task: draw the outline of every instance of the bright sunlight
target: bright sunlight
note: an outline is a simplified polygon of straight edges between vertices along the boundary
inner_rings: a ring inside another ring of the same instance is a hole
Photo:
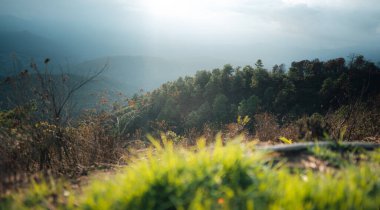
[[[230,9],[242,2],[240,0],[236,1],[228,0],[158,0],[142,0],[141,3],[142,8],[152,15],[159,18],[177,18],[191,20],[204,19],[217,14],[219,16],[223,10],[223,12],[227,12],[227,8]]]

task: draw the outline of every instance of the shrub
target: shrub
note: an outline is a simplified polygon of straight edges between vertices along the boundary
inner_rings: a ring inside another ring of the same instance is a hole
[[[346,106],[343,106],[334,112],[326,115],[326,120],[330,125],[336,125],[332,127],[331,133],[336,139],[343,132],[346,134],[343,136],[344,140],[363,140],[372,138],[377,139],[380,137],[379,124],[380,126],[380,96],[376,96],[372,102],[367,104],[363,103],[358,103]]]
[[[85,174],[88,169],[94,165],[114,163],[118,163],[124,152],[124,147],[121,139],[113,135],[112,124],[112,116],[108,113],[89,113],[82,117],[77,124],[70,126],[57,126],[44,121],[33,123],[24,122],[16,124],[10,123],[10,127],[0,126],[0,138],[3,142],[0,145],[0,178],[7,181],[11,177],[26,173],[31,174],[40,171],[50,171],[56,175],[64,175],[68,177],[76,176]],[[17,185],[17,183],[8,183],[2,182],[4,188],[12,184]],[[15,119],[2,119],[6,122]],[[2,116],[14,116],[3,113]],[[22,180],[15,180],[15,182],[24,181]]]
[[[274,115],[267,113],[263,113],[261,114],[256,114],[254,117],[255,120],[254,125],[255,130],[256,134],[256,138],[260,140],[261,141],[275,141],[279,136],[279,124],[277,123],[277,119]]]
[[[331,128],[322,115],[316,113],[309,117],[304,117],[298,120],[297,122],[299,131],[298,136],[299,139],[310,140],[319,140],[325,136],[326,135],[330,133]]]

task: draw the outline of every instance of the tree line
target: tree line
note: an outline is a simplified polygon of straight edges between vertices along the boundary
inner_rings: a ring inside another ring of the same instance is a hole
[[[167,82],[154,91],[134,96],[128,101],[128,105],[118,110],[117,115],[117,130],[123,134],[133,134],[137,130],[150,133],[158,128],[165,128],[182,134],[191,129],[201,130],[206,123],[217,129],[230,122],[235,122],[238,116],[253,116],[258,113],[270,113],[276,116],[279,123],[285,123],[306,115],[310,115],[314,113],[325,114],[338,108],[358,101],[371,103],[371,99],[380,93],[380,68],[360,55],[353,56],[348,59],[339,58],[323,61],[318,59],[310,60],[294,61],[287,70],[284,65],[276,65],[271,69],[264,68],[263,62],[259,59],[253,66],[249,65],[242,67],[234,67],[228,64],[222,68],[218,68],[211,71],[203,70],[199,71],[193,76],[180,77],[175,81]]]

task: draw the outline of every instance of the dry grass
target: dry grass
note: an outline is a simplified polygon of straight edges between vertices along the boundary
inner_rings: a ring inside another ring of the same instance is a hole
[[[87,174],[89,170],[112,164],[119,164],[124,162],[122,158],[125,153],[122,139],[114,135],[112,131],[112,116],[107,113],[102,113],[98,114],[89,112],[80,119],[76,125],[57,126],[44,122],[33,123],[23,122],[11,127],[0,126],[0,138],[3,142],[0,146],[0,175],[2,182],[0,188],[0,192],[10,187],[16,187],[25,183],[25,177],[41,171],[50,173],[56,176],[75,177]]]

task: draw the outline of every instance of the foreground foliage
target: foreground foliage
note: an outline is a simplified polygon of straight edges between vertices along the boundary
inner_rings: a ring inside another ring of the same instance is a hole
[[[78,196],[67,187],[53,182],[43,182],[39,184],[35,184],[26,192],[6,197],[0,205],[0,209],[26,209],[30,208],[43,209],[53,208],[72,209],[378,209],[380,205],[380,151],[368,152],[353,151],[351,155],[355,155],[366,161],[347,164],[342,164],[337,167],[333,164],[323,171],[307,168],[293,168],[284,161],[275,162],[271,155],[267,153],[256,151],[253,144],[244,144],[237,140],[230,141],[224,147],[220,136],[215,143],[212,147],[206,147],[205,140],[199,140],[195,148],[181,149],[175,148],[172,143],[164,138],[162,142],[151,140],[156,147],[150,150],[143,156],[137,159],[122,171],[103,180],[95,180]],[[335,162],[340,160],[340,153],[320,149],[309,152],[324,159],[334,158]]]

